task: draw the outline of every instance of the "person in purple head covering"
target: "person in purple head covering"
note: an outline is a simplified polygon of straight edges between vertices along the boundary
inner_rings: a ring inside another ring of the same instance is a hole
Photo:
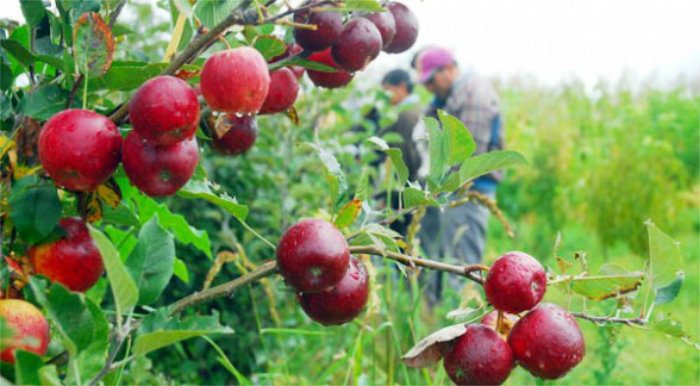
[[[472,135],[477,145],[475,155],[502,149],[504,145],[504,137],[498,96],[489,82],[475,74],[461,71],[452,53],[447,49],[432,46],[423,49],[416,56],[412,64],[416,70],[418,80],[434,97],[425,115],[437,118],[438,110],[443,110],[463,122]],[[463,264],[471,264],[480,262],[486,246],[486,232],[489,213],[486,207],[476,203],[470,202],[464,205],[446,209],[441,212],[434,208],[429,208],[422,222],[421,245],[431,257],[442,256]],[[493,199],[499,182],[502,178],[502,172],[496,172],[480,177],[473,181],[472,189]],[[438,275],[429,285],[429,299],[434,302],[439,300],[443,284],[442,275]],[[413,138],[418,142],[425,141],[428,134],[422,133]],[[458,291],[463,283],[455,280],[453,284]],[[430,164],[424,160],[422,164]]]

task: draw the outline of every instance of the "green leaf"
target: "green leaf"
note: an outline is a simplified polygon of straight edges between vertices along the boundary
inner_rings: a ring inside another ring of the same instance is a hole
[[[89,231],[99,250],[102,257],[115,301],[118,315],[123,315],[133,308],[136,304],[139,298],[139,290],[119,256],[117,250],[108,238],[96,228],[89,226]]]
[[[331,66],[299,57],[281,60],[277,62],[270,66],[273,69],[294,65],[303,67],[307,69],[324,72],[336,72],[339,70]]]
[[[641,272],[628,272],[616,266],[609,265],[602,269],[601,275],[588,275],[572,278],[570,281],[572,290],[577,293],[593,300],[603,300],[636,290],[640,286],[645,274]]]
[[[649,238],[649,260],[648,269],[651,274],[653,288],[657,288],[665,286],[677,279],[677,273],[682,269],[682,256],[680,250],[679,243],[663,232],[651,221],[646,221]]]
[[[49,289],[46,299],[45,305],[48,310],[52,320],[64,338],[64,344],[73,357],[77,355],[91,344],[95,327],[93,317],[86,305],[82,295],[70,291],[66,288],[59,284],[53,284]]]
[[[415,187],[409,187],[404,190],[403,194],[404,206],[406,209],[411,208],[417,206],[439,206],[438,202],[434,199],[426,192],[422,190]]]
[[[60,218],[62,207],[55,187],[48,181],[40,179],[36,174],[19,180],[13,185],[9,199],[10,209],[10,215],[15,227],[24,240],[31,244],[35,244],[46,238],[54,231]]]
[[[97,13],[85,13],[78,20],[74,27],[73,34],[73,45],[76,70],[82,74],[86,75],[90,78],[102,77],[109,69],[112,61],[114,50],[114,42],[111,31],[108,26]]]
[[[343,9],[350,11],[365,11],[369,12],[378,11],[383,11],[382,7],[378,0],[346,0],[343,4]]]
[[[397,175],[400,188],[404,186],[408,180],[409,176],[409,172],[408,168],[405,163],[403,157],[401,150],[397,148],[391,148],[385,151],[393,163]]]
[[[361,212],[362,206],[362,201],[356,198],[352,200],[342,207],[338,213],[335,219],[334,224],[338,229],[343,229],[353,224]]]
[[[356,191],[356,198],[360,199],[361,201],[366,202],[370,199],[371,195],[369,185],[369,178],[370,170],[368,166],[363,166]]]
[[[79,373],[81,379],[92,379],[99,373],[107,359],[108,354],[109,332],[109,325],[105,316],[100,308],[93,302],[88,299],[86,302],[87,307],[91,315],[93,323],[92,338],[89,346],[78,355],[77,361]],[[72,379],[77,379],[74,373]],[[71,366],[68,370],[72,371]]]
[[[228,16],[240,2],[240,0],[204,0],[195,2],[194,11],[195,18],[198,18],[203,25],[209,28],[213,28]]]
[[[27,23],[30,27],[34,27],[38,25],[46,15],[46,10],[44,6],[43,1],[39,0],[20,0],[20,6],[24,17]]]
[[[34,56],[18,41],[14,39],[4,39],[0,41],[0,46],[16,59],[19,63],[27,67],[34,63]]]
[[[180,259],[176,257],[174,260],[174,275],[179,278],[179,279],[185,283],[189,283],[189,272],[186,264]]]
[[[217,334],[232,334],[233,330],[228,327],[220,325],[218,313],[215,310],[211,316],[202,316],[196,315],[182,320],[178,320],[167,316],[169,310],[165,309],[160,309],[145,318],[140,328],[133,347],[135,356],[144,355],[148,353],[184,340],[204,335]]]
[[[130,190],[125,189],[125,185],[120,185],[123,193],[132,197],[136,202],[138,206],[139,217],[142,223],[149,221],[154,215],[158,216],[161,224],[164,228],[172,232],[176,240],[182,243],[191,245],[204,253],[208,258],[212,258],[212,249],[208,233],[197,229],[190,225],[183,215],[170,212],[165,204],[159,204],[154,200],[141,194],[131,187]]]
[[[286,50],[286,44],[280,39],[274,36],[263,35],[265,36],[257,36],[254,41],[253,45],[255,49],[259,51],[266,60],[269,60],[275,57],[283,54]]]
[[[173,236],[161,227],[156,215],[141,228],[136,246],[126,261],[126,266],[139,289],[139,305],[150,304],[156,301],[169,282],[173,274],[175,251]]]
[[[455,165],[465,162],[469,156],[473,154],[476,149],[476,144],[470,132],[463,122],[441,110],[439,110],[439,117],[442,124],[443,131],[446,136],[447,149],[447,161],[448,165]]]
[[[39,372],[40,377],[42,386],[61,386],[63,385],[59,377],[57,367],[54,365],[49,365],[41,368]]]
[[[36,354],[17,349],[15,352],[15,378],[17,384],[22,385],[36,385],[40,384],[39,370],[44,364],[41,358]]]
[[[203,199],[225,210],[233,216],[241,221],[245,221],[249,211],[248,207],[238,203],[236,199],[230,196],[225,192],[215,192],[219,187],[208,181],[199,181],[191,180],[177,192],[179,196],[190,199]]]
[[[24,95],[19,104],[19,111],[23,114],[42,121],[47,120],[55,114],[65,109],[65,105],[68,96],[68,92],[56,85],[43,85]]]
[[[440,181],[447,170],[447,162],[446,139],[437,120],[429,117],[424,119],[425,126],[428,133],[430,162],[429,169],[429,179],[435,181]]]
[[[672,301],[677,297],[680,292],[685,276],[684,272],[680,271],[681,272],[677,272],[676,278],[670,283],[668,285],[656,288],[656,297],[655,295],[654,303],[658,305],[670,303]]]
[[[318,153],[320,159],[327,173],[327,177],[330,187],[331,196],[334,201],[339,201],[340,198],[345,195],[348,190],[347,178],[341,168],[340,164],[334,155],[326,149],[319,147],[315,145],[311,145]]]
[[[494,151],[478,155],[467,159],[461,166],[459,170],[459,186],[463,185],[467,182],[477,177],[508,167],[521,164],[526,164],[527,162],[523,155],[518,152],[509,150],[502,150],[500,151]]]
[[[394,166],[401,188],[408,180],[409,172],[407,167],[404,161],[402,153],[400,149],[396,148],[390,148],[385,140],[376,136],[373,136],[367,139],[367,141],[375,145],[380,150],[386,153],[391,160]]]
[[[676,320],[668,318],[663,318],[655,321],[651,324],[652,328],[657,331],[661,332],[667,335],[674,337],[687,337],[688,335],[683,328],[681,323]]]

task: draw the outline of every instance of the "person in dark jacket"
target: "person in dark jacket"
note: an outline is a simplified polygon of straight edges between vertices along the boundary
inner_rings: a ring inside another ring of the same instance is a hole
[[[437,118],[437,110],[442,110],[462,121],[473,137],[477,146],[476,155],[504,148],[504,143],[499,98],[489,82],[475,74],[461,72],[451,52],[441,47],[429,47],[422,50],[415,59],[415,66],[419,81],[435,96],[425,115]],[[486,232],[489,214],[487,208],[477,203],[470,203],[441,211],[431,207],[422,221],[421,243],[428,254],[436,257],[441,256],[462,264],[473,264],[481,261],[486,245]],[[490,198],[495,198],[496,189],[502,177],[502,172],[495,172],[478,178],[473,182],[472,189]],[[442,285],[441,274],[436,279],[430,297],[435,301],[439,299]],[[452,286],[461,286],[458,281]]]

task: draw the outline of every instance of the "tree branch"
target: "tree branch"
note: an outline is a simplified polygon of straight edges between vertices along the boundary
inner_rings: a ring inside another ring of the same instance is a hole
[[[483,286],[483,280],[481,276],[478,272],[488,270],[486,266],[478,264],[468,265],[463,266],[450,264],[422,258],[418,258],[396,252],[384,250],[374,245],[367,245],[365,246],[350,246],[350,253],[361,254],[367,254],[384,257],[401,263],[411,267],[419,266],[434,270],[441,271],[457,275],[462,276]]]
[[[590,321],[597,324],[601,324],[618,323],[628,325],[636,325],[643,326],[647,325],[647,321],[641,318],[630,318],[610,317],[589,315],[584,313],[578,312],[571,312],[571,315],[578,318]]]
[[[183,298],[173,303],[169,306],[171,315],[179,313],[186,308],[210,301],[219,297],[228,296],[238,288],[245,285],[271,275],[277,271],[277,265],[276,261],[272,260],[263,264],[249,273],[228,282],[215,287],[210,288],[204,291],[194,293]]]

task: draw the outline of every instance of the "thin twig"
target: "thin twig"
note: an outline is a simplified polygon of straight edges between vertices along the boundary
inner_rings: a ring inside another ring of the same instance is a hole
[[[84,79],[83,75],[79,74],[77,78],[76,78],[70,91],[68,99],[66,104],[65,107],[68,108],[72,105],[73,102],[78,89],[79,89]]]
[[[109,18],[109,22],[108,24],[111,30],[126,3],[126,0],[121,0],[117,5],[114,10],[110,13]]]
[[[194,293],[175,302],[170,305],[170,314],[177,314],[186,308],[210,301],[217,298],[229,295],[238,288],[273,274],[277,271],[277,264],[275,260],[264,263],[249,273],[228,282],[204,291]]]
[[[624,318],[616,317],[596,316],[583,313],[579,312],[570,312],[575,317],[593,322],[597,324],[601,324],[618,323],[628,325],[636,325],[643,326],[647,325],[647,321],[641,318]]]
[[[482,265],[455,265],[432,260],[413,257],[405,254],[385,250],[374,245],[367,245],[365,246],[350,246],[350,252],[356,254],[367,254],[384,257],[401,263],[405,265],[413,267],[418,266],[462,276],[483,286],[483,281],[478,272],[486,267]]]

